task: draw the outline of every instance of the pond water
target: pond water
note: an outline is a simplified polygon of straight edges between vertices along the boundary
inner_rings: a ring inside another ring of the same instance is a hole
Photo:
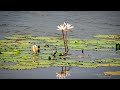
[[[62,67],[52,67],[48,68],[39,68],[31,70],[11,70],[1,69],[0,72],[0,78],[3,79],[58,79],[58,77],[56,77],[56,73],[59,72],[63,71],[62,70]],[[120,67],[107,67],[91,68],[86,68],[72,67],[68,67],[66,68],[70,68],[70,76],[66,76],[65,79],[116,79],[120,78],[120,76],[111,76],[113,75],[106,76],[102,73],[108,71],[113,71],[120,70]]]
[[[113,34],[120,35],[120,11],[0,11],[0,39],[4,39],[5,36],[8,36],[16,34],[21,34],[25,35],[26,34],[30,34],[34,36],[50,36],[61,35],[61,32],[57,31],[57,26],[64,22],[66,22],[71,23],[74,27],[73,32],[68,34],[68,37],[84,39],[93,39],[93,36],[99,34]],[[39,68],[31,70],[12,70],[0,69],[0,78],[9,79],[21,79],[25,78],[34,79],[57,79],[56,74],[56,73],[61,71],[63,67],[51,67],[49,68]],[[66,77],[66,79],[113,79],[120,78],[120,76],[105,76],[102,72],[111,71],[120,71],[120,67],[108,67],[88,68],[70,67],[70,76]],[[101,58],[120,58],[120,54],[118,53],[113,49],[114,50],[108,51],[103,51],[105,52],[99,51],[85,51],[85,54],[88,54],[92,57],[88,58],[81,58],[78,60],[92,60]],[[70,50],[69,53],[73,55],[78,55],[82,53],[78,51],[75,52]]]

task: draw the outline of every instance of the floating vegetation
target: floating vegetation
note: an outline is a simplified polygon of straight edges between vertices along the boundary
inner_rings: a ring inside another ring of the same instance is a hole
[[[104,72],[105,75],[120,75],[120,71],[110,71],[108,72]]]
[[[4,38],[8,39],[12,40],[10,39],[17,40],[22,40],[27,39],[25,38],[32,36],[30,35],[11,35],[13,36],[8,36]]]
[[[68,51],[68,46],[67,42],[68,44],[67,36],[67,32],[71,31],[72,33],[71,29],[75,27],[68,23],[63,22],[65,23],[63,24],[59,25],[61,26],[56,26],[58,27],[57,31],[58,30],[62,31],[62,36],[64,43],[65,53],[68,53],[69,49]]]
[[[120,58],[116,58],[100,59],[93,60],[87,61],[80,61],[77,59],[84,58],[88,58],[92,57],[90,55],[86,54],[80,56],[76,55],[77,56],[69,55],[63,55],[66,54],[62,51],[64,48],[64,43],[60,37],[48,37],[40,36],[22,35],[12,35],[14,36],[5,37],[5,40],[0,40],[0,68],[8,69],[19,70],[33,69],[41,67],[48,67],[55,66],[53,67],[64,66],[75,66],[85,68],[94,68],[104,66],[104,67],[111,66],[120,66]],[[120,43],[120,42],[118,39],[118,37],[116,40],[104,39],[96,40],[72,38],[68,38],[67,40],[68,40],[67,44],[69,48],[69,50],[74,51],[88,50],[99,51],[107,51],[114,50],[115,48],[116,43]],[[40,52],[38,55],[34,55],[34,53],[32,50],[32,44],[34,43],[40,46]],[[57,52],[55,58],[53,55],[53,50],[55,46],[57,48]],[[3,63],[12,62],[16,63],[13,65],[2,64]],[[119,55],[119,50],[117,52]],[[67,60],[64,60],[65,59]]]
[[[120,35],[95,35],[97,36],[93,36],[99,38],[112,39],[120,39]]]
[[[15,51],[13,52],[2,52],[2,54],[20,54],[20,51]]]
[[[97,64],[97,67],[102,67],[100,66],[105,67],[111,67],[109,66],[113,67],[111,66],[117,66],[115,67],[120,66],[120,62],[119,64],[112,63],[110,64]]]
[[[56,60],[58,61],[54,60],[38,60],[34,62],[31,60],[16,61],[16,65],[6,65],[0,64],[0,68],[11,69],[18,69],[16,70],[20,69],[18,70],[22,69],[20,70],[25,69],[34,69],[40,67],[52,67],[50,66],[54,67],[67,66],[75,66],[83,68],[94,68],[104,66],[104,67],[111,66],[120,66],[120,60],[119,58],[115,58],[113,59],[105,59],[101,60],[103,59],[99,60],[85,61],[71,60]]]
[[[80,55],[77,57],[82,58],[89,58],[90,56],[91,55],[86,55],[82,54],[84,55]]]

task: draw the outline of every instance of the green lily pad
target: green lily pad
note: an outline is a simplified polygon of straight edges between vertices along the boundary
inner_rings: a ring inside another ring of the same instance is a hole
[[[120,71],[107,71],[109,72],[104,72],[105,75],[120,75]]]
[[[86,61],[80,61],[76,59],[83,58],[89,58],[90,56],[85,54],[85,55],[78,56],[74,56],[70,55],[64,56],[64,51],[60,51],[64,49],[64,43],[61,37],[48,37],[40,36],[22,35],[11,35],[13,36],[6,37],[5,40],[0,40],[0,64],[0,68],[11,69],[16,70],[20,70],[33,69],[41,67],[45,67],[47,68],[52,66],[56,67],[61,66],[75,66],[85,68],[94,68],[104,66],[120,66],[120,58],[108,59],[101,59]],[[72,38],[68,38],[68,45],[69,49],[73,51],[78,50],[95,50],[99,51],[99,50],[103,51],[107,51],[115,49],[115,44],[120,42],[118,39],[114,40],[106,39],[92,40],[94,39],[84,39]],[[33,43],[40,45],[40,52],[37,56],[32,50],[32,47]],[[15,62],[15,65],[5,65],[1,64],[3,62]],[[53,55],[53,50],[55,46],[57,48],[57,52],[55,58]],[[46,44],[50,46],[49,47],[45,47]],[[51,58],[49,61],[49,57]],[[66,60],[63,59],[67,58],[66,59]]]
[[[120,35],[95,35],[94,37],[100,38],[113,39],[120,39]]]

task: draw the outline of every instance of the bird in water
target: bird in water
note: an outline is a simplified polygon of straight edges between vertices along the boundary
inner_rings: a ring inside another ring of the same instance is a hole
[[[84,49],[82,49],[82,54],[84,54]]]
[[[48,59],[51,60],[51,57],[49,55]]]
[[[32,47],[34,53],[37,54],[40,52],[40,46],[34,45]]]

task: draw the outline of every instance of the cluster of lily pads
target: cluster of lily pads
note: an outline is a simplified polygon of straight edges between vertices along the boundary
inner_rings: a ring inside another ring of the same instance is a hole
[[[120,39],[120,35],[95,35],[94,37],[100,38],[113,39]]]
[[[76,59],[79,58],[87,58],[91,56],[80,56],[82,57],[68,55],[66,56],[63,55],[64,44],[61,37],[49,37],[41,36],[23,35],[14,35],[5,37],[5,40],[0,40],[0,68],[17,70],[21,70],[34,69],[40,67],[45,67],[47,68],[53,66],[53,67],[64,66],[75,66],[85,68],[96,68],[102,66],[120,66],[120,58],[96,59],[97,60],[84,61],[80,61]],[[97,35],[93,37],[97,37],[100,39],[86,39],[72,38],[68,38],[68,46],[70,50],[74,51],[89,50],[102,51],[111,50],[115,49],[115,45],[116,43],[120,43],[120,35],[102,35]],[[39,55],[35,55],[32,50],[32,48],[31,48],[33,43],[40,45],[40,51]],[[54,48],[55,46],[57,49],[57,54],[55,58],[52,55]],[[15,64],[13,65],[7,65],[3,64],[4,61],[4,63],[11,62]],[[48,58],[51,57],[51,59]],[[66,59],[66,60],[63,59],[67,58]]]

